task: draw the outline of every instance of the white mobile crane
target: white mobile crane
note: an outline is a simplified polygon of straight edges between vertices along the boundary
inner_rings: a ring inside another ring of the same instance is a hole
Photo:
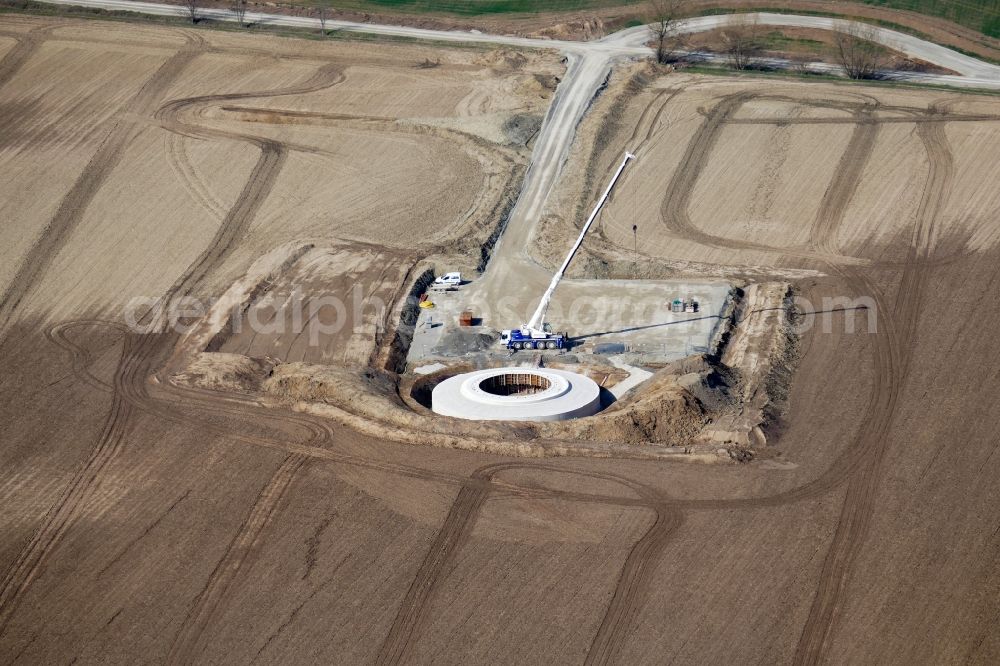
[[[630,160],[635,159],[635,155],[627,151],[623,160],[583,227],[579,236],[561,266],[555,274],[530,320],[517,329],[501,330],[500,343],[512,350],[529,349],[560,349],[566,345],[566,335],[558,333],[553,333],[549,324],[544,323],[544,317],[555,290],[562,278],[568,266],[581,245],[586,234],[608,198],[612,189]]]

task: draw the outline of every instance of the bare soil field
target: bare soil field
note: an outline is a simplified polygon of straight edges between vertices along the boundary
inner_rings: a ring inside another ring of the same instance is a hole
[[[643,267],[682,274],[710,263],[728,275],[770,275],[830,317],[801,333],[784,407],[768,425],[768,446],[748,464],[696,465],[649,459],[544,457],[546,433],[499,425],[494,435],[514,444],[537,440],[536,459],[404,444],[365,426],[364,409],[405,409],[404,396],[384,395],[382,403],[317,407],[168,380],[177,355],[262,353],[290,363],[330,361],[295,352],[294,340],[223,335],[216,351],[204,352],[226,321],[191,315],[211,331],[137,333],[124,325],[121,310],[134,296],[231,298],[265,319],[273,313],[257,286],[328,285],[339,294],[355,274],[373,277],[373,293],[406,292],[422,258],[476,261],[527,161],[523,135],[504,135],[505,116],[545,113],[555,58],[393,44],[322,43],[188,30],[4,17],[0,74],[2,188],[0,346],[0,661],[7,663],[468,663],[472,661],[578,663],[996,663],[1000,658],[1000,537],[996,382],[1000,352],[987,338],[999,323],[998,104],[995,98],[876,87],[619,72],[591,109],[548,217],[567,239],[625,147],[639,150],[637,166],[607,209],[582,269],[632,256],[631,224],[639,224]],[[332,381],[376,382],[362,368],[378,347],[378,318],[362,318],[362,332],[338,338]],[[867,310],[823,306],[832,297],[870,298]],[[647,416],[671,406],[653,394]],[[751,339],[739,355],[757,359]]]
[[[304,362],[363,367],[372,362],[373,340],[382,334],[389,311],[400,296],[396,291],[403,286],[415,260],[402,254],[393,255],[375,248],[362,246],[322,248],[305,252],[262,293],[258,293],[241,316],[246,318],[230,324],[209,342],[208,348],[214,351],[237,354],[252,358],[268,357],[285,363]],[[332,294],[347,296],[342,301],[329,299]],[[310,335],[309,321],[317,323]],[[302,326],[296,325],[296,318],[303,320]]]
[[[65,317],[121,304],[121,294],[155,296],[209,278],[207,294],[235,279],[257,255],[291,238],[335,236],[402,247],[438,247],[490,232],[526,153],[523,144],[483,139],[475,133],[478,126],[502,126],[511,115],[542,115],[551,90],[538,82],[560,71],[560,65],[537,56],[509,59],[484,51],[433,51],[424,47],[392,46],[366,49],[363,57],[345,43],[315,44],[284,39],[242,40],[237,36],[200,31],[140,29],[118,24],[95,25],[12,18],[7,38],[19,41],[4,88],[4,216],[19,223],[4,226],[4,317],[11,325],[13,312]],[[95,257],[130,256],[146,269],[137,280],[131,262],[107,260],[108,272],[94,280]],[[172,239],[165,254],[161,245],[148,240],[158,234]],[[49,266],[62,278],[39,279]],[[220,282],[206,270],[214,262],[220,269]],[[472,132],[462,131],[462,118],[471,119]],[[451,126],[445,129],[417,119],[436,120]],[[435,65],[429,69],[417,67],[430,58]],[[204,255],[207,244],[219,249]],[[181,274],[191,264],[196,272]]]
[[[636,168],[624,174],[619,192],[603,213],[598,232],[608,244],[599,253],[606,262],[631,253],[636,240],[644,254],[667,259],[746,267],[821,269],[825,262],[843,265],[868,264],[884,256],[897,241],[908,241],[916,222],[933,238],[921,242],[947,245],[951,254],[987,249],[978,240],[994,237],[1000,192],[982,183],[999,175],[995,155],[1000,149],[1000,105],[995,98],[939,92],[809,83],[768,82],[764,91],[754,79],[681,75],[652,79],[641,70],[630,81],[622,75],[617,91],[600,100],[557,197],[549,212],[553,229],[567,225],[561,210],[577,212],[589,203],[578,194],[607,176],[627,147],[639,154]],[[934,189],[925,186],[933,174]]]
[[[831,307],[831,328],[817,322],[802,338],[801,358],[780,439],[783,460],[759,461],[758,465],[795,475],[824,470],[797,489],[767,491],[803,499],[823,486],[839,517],[832,541],[815,543],[825,560],[813,574],[821,582],[809,604],[792,606],[794,594],[780,604],[801,618],[802,632],[791,635],[783,657],[742,646],[762,659],[795,661],[984,662],[995,659],[996,606],[980,592],[999,585],[984,561],[996,562],[997,520],[978,507],[998,493],[991,471],[997,447],[986,421],[996,416],[975,366],[993,367],[993,355],[973,339],[996,325],[997,307],[989,291],[996,282],[997,190],[986,184],[1000,177],[1000,103],[990,97],[855,86],[640,74],[611,87],[583,130],[585,135],[550,214],[583,205],[573,197],[607,176],[626,148],[638,151],[638,163],[606,211],[591,261],[614,262],[632,254],[632,225],[637,223],[641,253],[667,258],[681,274],[690,261],[728,265],[733,273],[810,268],[822,275],[793,283],[809,308],[822,317],[824,296],[871,304],[862,311]],[[669,642],[689,648],[688,638],[722,660],[744,657],[680,629],[687,639]],[[936,618],[948,606],[961,617],[938,626]],[[699,657],[663,647],[676,661],[699,661]],[[687,485],[676,490],[685,497],[700,490]],[[732,586],[749,590],[755,575]],[[956,310],[935,305],[953,297]],[[971,422],[958,414],[982,414]],[[867,329],[873,315],[877,331]]]

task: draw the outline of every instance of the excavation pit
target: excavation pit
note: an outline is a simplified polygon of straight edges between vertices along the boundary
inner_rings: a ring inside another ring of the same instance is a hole
[[[480,382],[479,388],[487,393],[500,396],[523,395],[531,395],[545,391],[551,387],[551,382],[543,376],[533,373],[505,373],[490,376]]]
[[[471,420],[550,421],[571,419],[594,414],[601,409],[600,387],[590,378],[571,372],[548,369],[527,370],[521,369],[500,368],[461,374],[443,381],[432,390],[432,411],[442,415]]]

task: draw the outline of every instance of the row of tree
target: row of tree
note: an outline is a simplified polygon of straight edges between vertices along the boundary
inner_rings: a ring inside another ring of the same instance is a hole
[[[852,25],[843,31],[835,32],[835,48],[837,59],[849,77],[856,79],[874,78],[884,66],[885,49],[875,42],[875,27]],[[656,60],[662,64],[675,63],[687,56],[684,34],[681,30],[682,0],[652,0],[650,22],[654,37]],[[723,47],[730,67],[737,70],[745,70],[754,67],[763,48],[760,26],[756,16],[748,14],[734,16],[722,31]],[[247,0],[232,0],[230,8],[240,26],[246,26]],[[198,23],[202,0],[184,0],[192,23]],[[322,33],[326,34],[328,9],[320,4],[315,10]]]
[[[230,4],[230,9],[235,17],[239,25],[243,27],[247,27],[246,17],[248,6],[248,0],[232,0]],[[192,23],[197,24],[201,17],[200,13],[202,6],[202,0],[183,0]],[[317,18],[319,20],[322,34],[326,34],[326,28],[329,15],[329,9],[321,5],[314,10]]]
[[[886,50],[876,42],[877,35],[875,27],[856,24],[851,24],[834,34],[834,55],[848,76],[855,79],[867,79],[876,77],[885,66]],[[681,20],[682,14],[682,0],[652,0],[650,22],[653,33],[657,63],[665,64],[676,63],[688,56]],[[730,67],[737,70],[746,70],[758,65],[758,59],[763,48],[763,35],[756,15],[734,15],[723,29],[721,35],[723,49]]]

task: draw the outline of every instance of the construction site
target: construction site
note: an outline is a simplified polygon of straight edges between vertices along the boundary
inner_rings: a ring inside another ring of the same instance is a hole
[[[655,28],[571,17],[462,25],[403,15],[394,23],[263,6],[235,15],[228,9],[118,0],[61,0],[4,11],[0,20],[0,289],[0,415],[0,661],[7,663],[927,663],[1000,662],[999,407],[990,387],[1000,371],[1000,354],[981,339],[1000,319],[1000,41],[943,20],[904,14],[869,33],[895,69],[876,80],[851,80],[828,59],[789,72],[788,53],[767,54],[768,71],[716,70],[734,23],[719,12],[677,21],[698,59],[657,63]],[[756,23],[836,39],[854,20],[790,12],[749,14]]]

